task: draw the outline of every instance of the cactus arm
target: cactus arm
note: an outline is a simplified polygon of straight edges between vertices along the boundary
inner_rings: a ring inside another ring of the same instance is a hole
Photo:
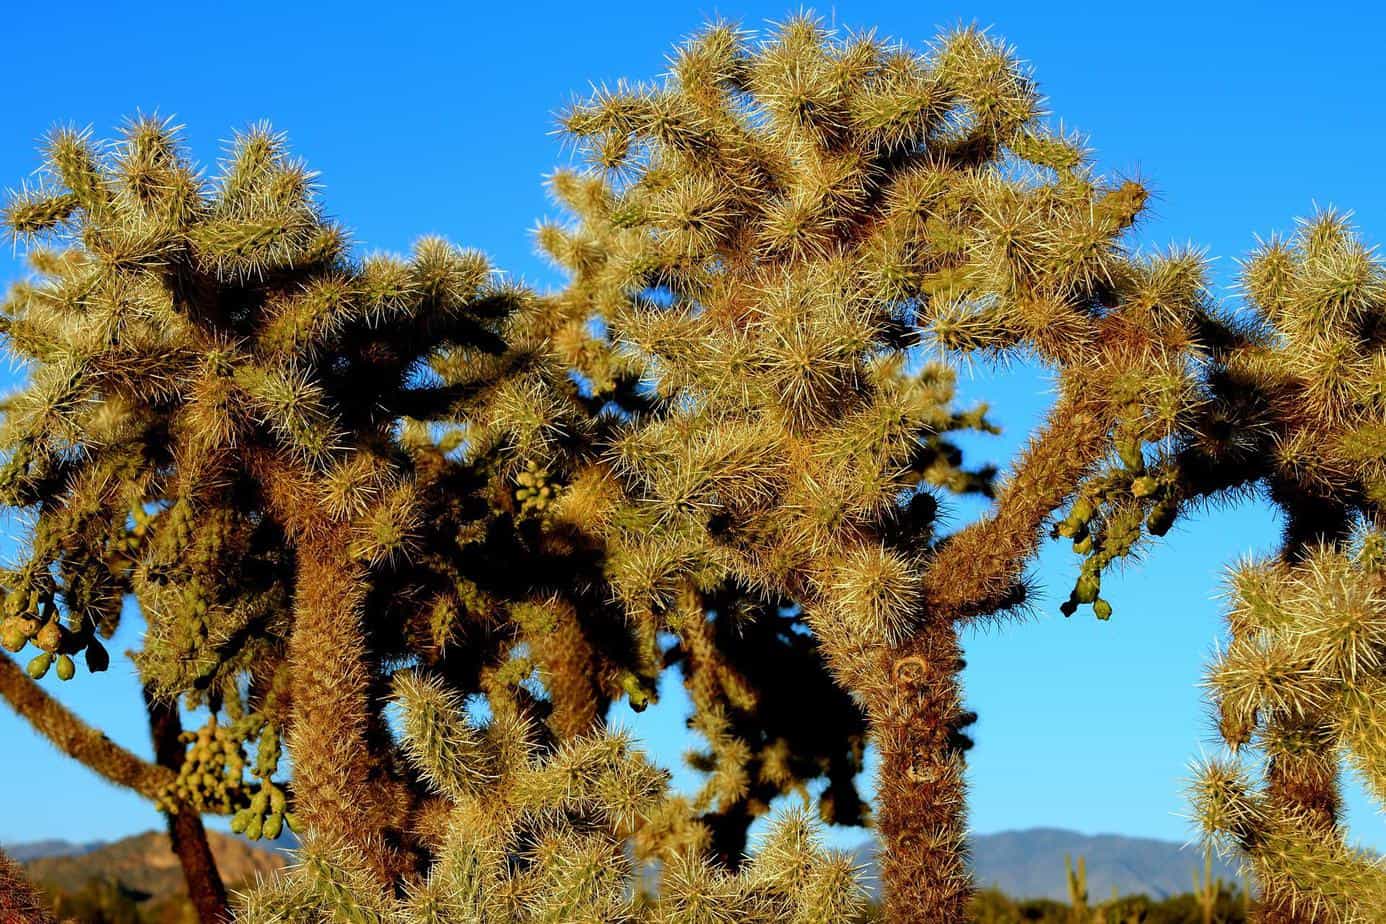
[[[0,657],[0,694],[19,715],[60,750],[111,782],[133,790],[151,800],[157,799],[162,788],[175,780],[175,774],[166,768],[143,760],[115,743],[98,730],[88,725],[46,692],[9,657]]]
[[[932,613],[956,618],[987,614],[978,604],[1005,600],[1021,577],[1023,566],[1038,550],[1045,520],[1073,492],[1082,478],[1098,463],[1109,446],[1107,421],[1093,402],[1074,397],[1061,400],[1050,412],[1047,426],[1032,439],[1000,494],[994,513],[947,541],[925,575],[927,608]]]

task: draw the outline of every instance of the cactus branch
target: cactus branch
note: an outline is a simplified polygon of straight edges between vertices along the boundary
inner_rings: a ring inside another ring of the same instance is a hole
[[[64,753],[80,762],[112,783],[131,789],[151,800],[157,799],[160,791],[174,780],[175,774],[167,768],[146,762],[109,739],[105,734],[89,726],[41,688],[8,656],[0,657],[0,694],[20,716]]]

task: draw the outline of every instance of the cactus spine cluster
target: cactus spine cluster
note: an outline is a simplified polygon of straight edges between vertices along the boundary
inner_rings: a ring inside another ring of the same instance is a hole
[[[1244,265],[1242,284],[1257,313],[1242,348],[1227,359],[1222,391],[1241,406],[1244,423],[1265,441],[1260,476],[1285,514],[1285,536],[1277,558],[1247,561],[1233,570],[1228,585],[1228,642],[1210,667],[1207,686],[1229,754],[1203,765],[1193,788],[1198,817],[1212,841],[1240,856],[1260,886],[1259,920],[1274,923],[1369,921],[1377,917],[1386,884],[1378,859],[1350,847],[1340,824],[1339,778],[1345,761],[1359,774],[1379,803],[1386,797],[1386,765],[1381,764],[1386,607],[1382,500],[1386,498],[1386,376],[1386,267],[1337,213],[1323,213],[1303,223],[1291,238],[1271,238]]]
[[[432,677],[406,673],[395,676],[395,689],[403,708],[403,745],[409,759],[437,796],[425,822],[436,857],[424,878],[400,896],[375,881],[354,852],[313,836],[290,875],[258,889],[248,900],[245,915],[251,921],[308,922],[343,920],[418,924],[504,922],[531,924],[582,921],[665,924],[784,924],[853,920],[863,901],[849,859],[820,850],[805,816],[793,812],[778,820],[747,867],[734,876],[710,862],[671,825],[683,811],[666,796],[667,776],[635,751],[625,737],[606,732],[577,737],[545,753],[534,728],[522,715],[498,716],[481,728],[466,720],[459,696]],[[658,886],[650,892],[637,875],[650,860],[659,860]]]
[[[802,611],[837,682],[860,704],[882,756],[878,808],[890,920],[960,921],[967,899],[961,758],[969,720],[957,686],[959,626],[1024,602],[1023,568],[1036,550],[1047,517],[1111,451],[1114,437],[1155,442],[1168,437],[1193,381],[1196,325],[1205,314],[1198,261],[1185,254],[1135,261],[1121,243],[1147,198],[1139,184],[1096,178],[1076,141],[1043,130],[1038,93],[1007,49],[974,30],[947,36],[923,57],[869,36],[835,37],[810,18],[797,18],[759,40],[716,25],[681,49],[665,82],[600,92],[563,116],[588,169],[555,176],[552,188],[574,220],[543,227],[540,243],[572,277],[560,299],[578,316],[597,319],[648,382],[644,404],[630,409],[609,455],[615,490],[598,520],[607,525],[609,579],[636,619],[653,615],[676,633],[689,623],[684,598],[730,586]],[[963,468],[951,434],[990,427],[983,410],[953,408],[951,373],[916,360],[921,337],[984,355],[1026,351],[1059,369],[1061,400],[981,524],[947,538],[936,531],[937,490],[993,492],[988,474]]]
[[[1386,495],[1386,284],[1381,265],[1338,216],[1323,214],[1247,261],[1248,315],[1213,305],[1197,252],[1133,255],[1127,242],[1148,198],[1140,182],[1097,176],[1080,140],[1048,129],[1036,85],[1010,49],[974,28],[943,35],[925,54],[798,16],[758,36],[718,22],[679,48],[663,81],[602,89],[561,116],[579,161],[550,179],[563,216],[537,233],[567,282],[546,296],[497,282],[482,255],[423,237],[408,258],[358,255],[319,202],[314,175],[264,126],[241,133],[211,180],[189,160],[170,122],[138,118],[108,144],[68,129],[48,137],[41,181],[11,197],[3,217],[33,266],[4,302],[3,333],[32,376],[3,406],[0,501],[31,515],[24,557],[1,574],[0,642],[26,664],[0,657],[0,695],[67,753],[161,805],[175,824],[216,812],[250,838],[304,832],[302,866],[251,896],[246,921],[840,921],[857,912],[851,867],[816,847],[808,815],[789,815],[749,858],[746,830],[784,794],[799,794],[824,820],[879,829],[889,921],[960,923],[969,899],[963,763],[971,721],[959,686],[961,630],[1027,606],[1027,568],[1048,533],[1068,538],[1085,561],[1062,612],[1112,617],[1102,574],[1201,502],[1262,488],[1287,514],[1284,553],[1235,577],[1230,644],[1210,675],[1225,740],[1266,754],[1262,785],[1238,759],[1210,764],[1197,794],[1206,829],[1245,858],[1261,886],[1257,912],[1265,923],[1362,920],[1386,889],[1373,862],[1345,847],[1337,826],[1337,761],[1343,752],[1377,784],[1383,652],[1380,503]],[[1005,477],[963,461],[958,435],[995,431],[984,406],[958,407],[952,370],[929,351],[989,360],[1025,356],[1053,372],[1058,398]],[[44,686],[110,664],[105,647],[132,597],[149,627],[134,660],[148,691],[159,762],[142,762],[74,719]],[[614,703],[644,709],[666,671],[680,671],[705,748],[689,756],[706,785],[685,797],[604,721]],[[991,511],[963,530],[946,531],[939,507],[955,494],[984,495]],[[855,787],[868,741],[881,752],[874,806]],[[209,712],[200,731],[182,733],[179,706]],[[659,861],[658,889],[644,894],[641,864]],[[212,876],[203,921],[221,918]]]

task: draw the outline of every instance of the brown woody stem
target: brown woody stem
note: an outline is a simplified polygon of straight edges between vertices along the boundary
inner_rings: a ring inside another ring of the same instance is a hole
[[[223,924],[231,920],[228,897],[199,814],[190,806],[180,803],[176,809],[165,813],[172,848],[182,867],[190,899],[202,924]],[[157,763],[173,771],[181,767],[186,749],[180,738],[182,727],[176,703],[157,698],[147,686],[143,691]]]

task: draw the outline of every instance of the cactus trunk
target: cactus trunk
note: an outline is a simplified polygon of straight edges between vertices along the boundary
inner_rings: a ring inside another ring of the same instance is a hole
[[[961,651],[951,622],[932,622],[915,636],[909,652],[894,660],[891,692],[874,717],[881,760],[878,782],[879,823],[883,852],[882,872],[888,921],[897,924],[952,924],[963,921],[972,888],[967,865],[964,763],[960,728],[965,722],[957,670]]]
[[[296,810],[306,825],[321,835],[356,848],[380,874],[387,875],[392,867],[385,838],[387,819],[401,815],[388,807],[388,761],[371,746],[373,718],[380,705],[373,700],[372,679],[362,627],[366,582],[360,566],[349,557],[344,530],[306,538],[297,551],[294,628],[288,648],[293,672],[293,715],[289,738],[290,752],[294,755]]]

